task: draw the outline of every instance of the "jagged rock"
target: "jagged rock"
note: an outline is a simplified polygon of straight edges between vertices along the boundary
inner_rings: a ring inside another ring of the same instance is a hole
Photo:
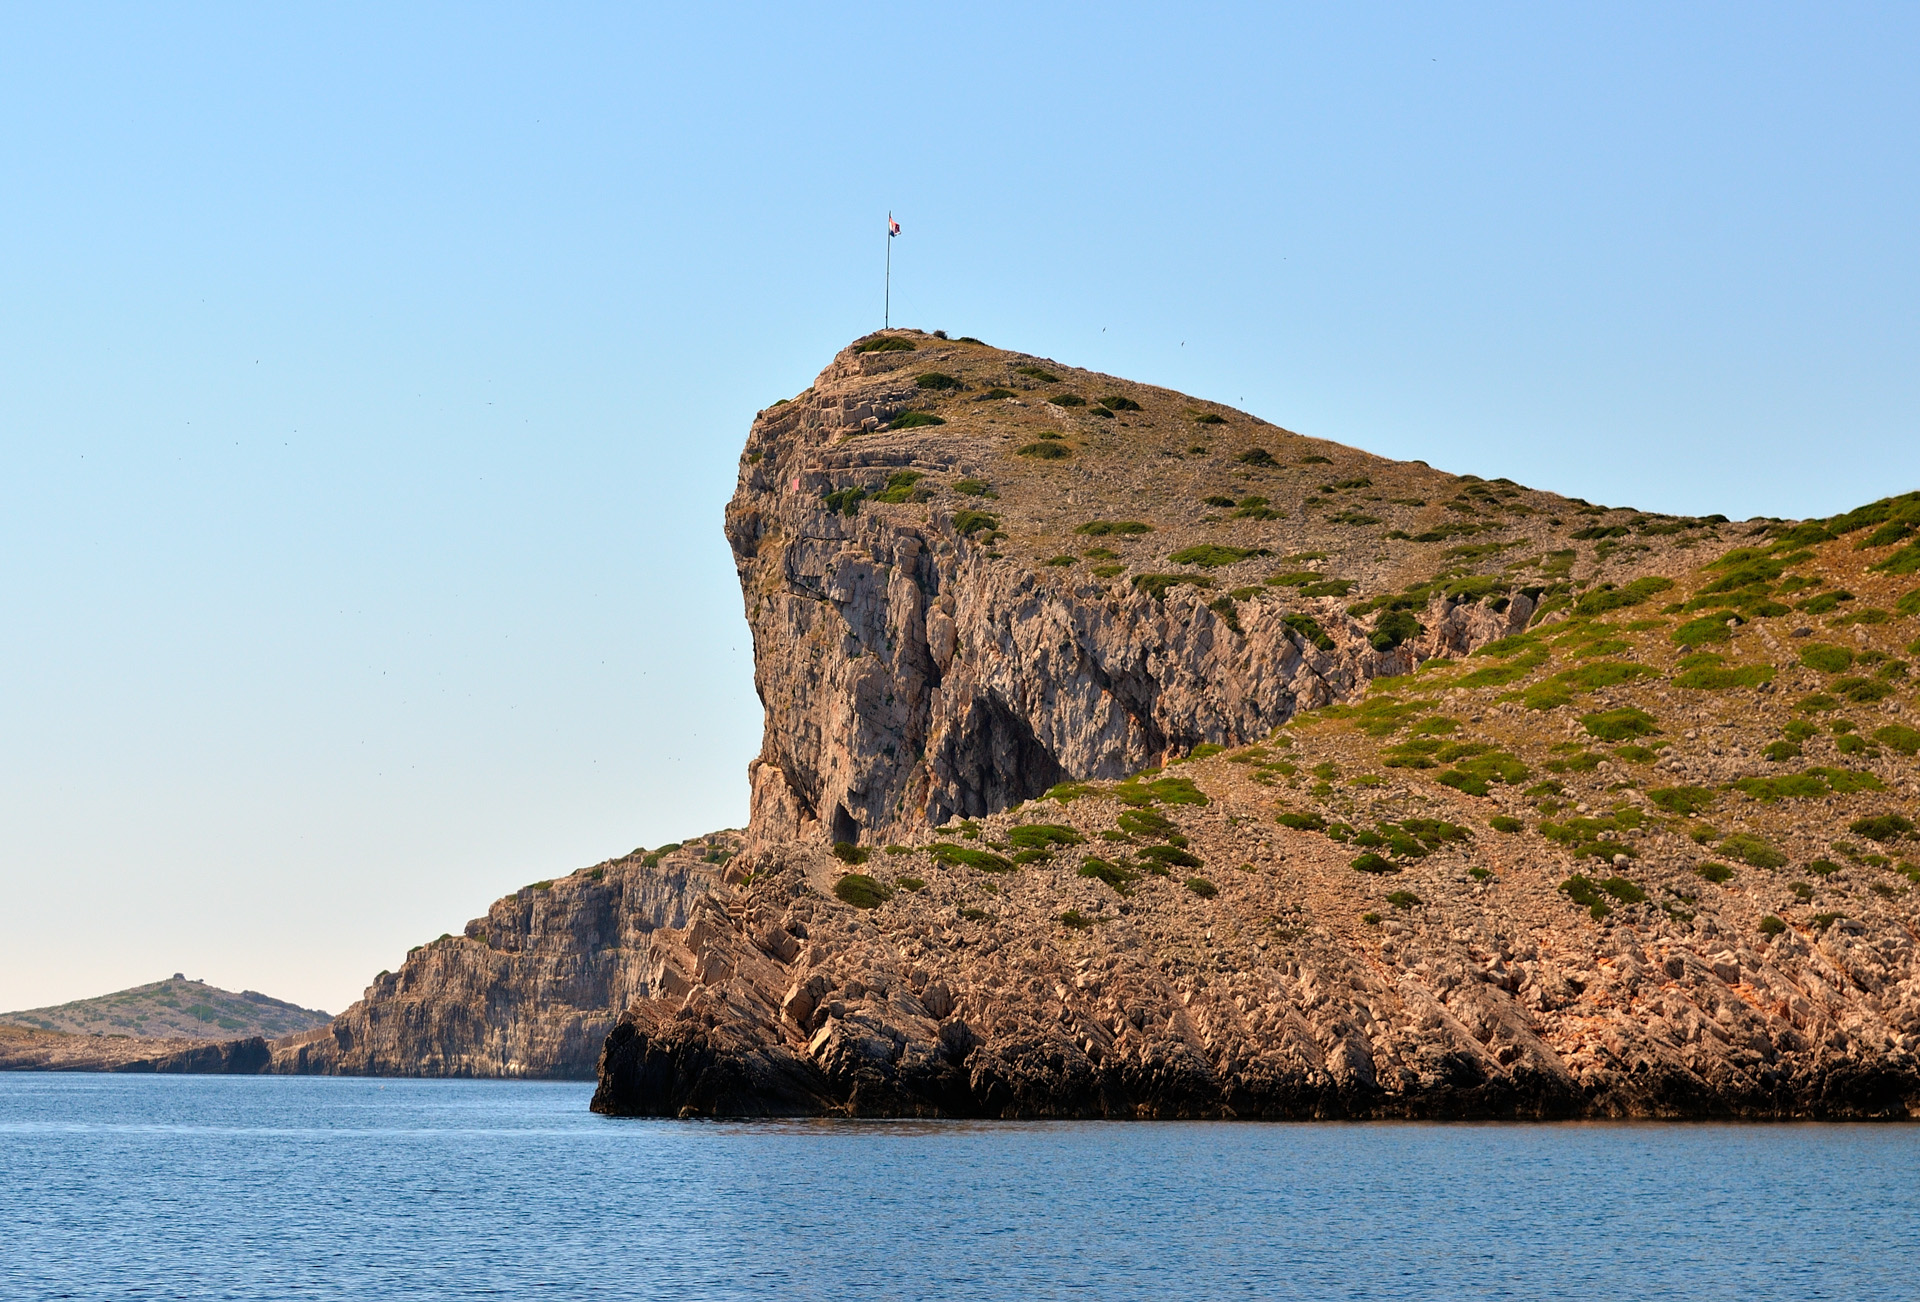
[[[662,990],[684,995],[696,978],[693,964],[678,964],[685,950],[672,933],[697,918],[699,906],[721,882],[738,835],[722,831],[658,856],[638,852],[502,898],[459,936],[448,936],[412,951],[399,971],[381,973],[363,997],[324,1029],[274,1042],[272,1070],[286,1073],[591,1079],[617,1009]]]

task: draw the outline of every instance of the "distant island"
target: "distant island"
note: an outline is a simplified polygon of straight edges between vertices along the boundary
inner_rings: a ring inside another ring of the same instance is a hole
[[[0,1014],[0,1068],[104,1069],[123,1070],[143,1064],[155,1070],[230,1070],[235,1063],[264,1065],[264,1042],[327,1025],[331,1015],[252,991],[232,992],[175,973],[171,978],[92,998],[52,1006]],[[250,1041],[262,1046],[256,1051],[237,1054],[218,1045]]]
[[[152,1038],[228,1039],[249,1036],[276,1038],[326,1024],[331,1014],[306,1008],[253,991],[231,992],[176,973],[169,979],[59,1005],[0,1014],[0,1023],[79,1034],[114,1034]]]

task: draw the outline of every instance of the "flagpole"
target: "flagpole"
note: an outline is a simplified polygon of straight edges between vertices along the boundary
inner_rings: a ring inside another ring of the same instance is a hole
[[[892,218],[889,210],[886,237],[887,248],[886,261],[885,296],[883,311],[883,329],[890,328],[890,258],[892,234]]]

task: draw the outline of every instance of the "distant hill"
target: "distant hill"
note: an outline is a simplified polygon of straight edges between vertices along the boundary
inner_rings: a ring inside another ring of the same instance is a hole
[[[256,1036],[272,1039],[322,1026],[330,1019],[327,1012],[305,1008],[252,991],[230,992],[177,974],[170,979],[56,1006],[0,1014],[0,1023],[78,1034],[103,1034],[158,1039],[231,1039]]]

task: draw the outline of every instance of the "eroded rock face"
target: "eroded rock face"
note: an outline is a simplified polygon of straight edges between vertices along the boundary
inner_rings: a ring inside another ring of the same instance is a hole
[[[753,636],[766,739],[750,770],[752,826],[651,863],[630,857],[506,899],[460,936],[423,947],[323,1034],[274,1046],[278,1070],[578,1076],[600,1065],[594,1108],[610,1114],[1192,1117],[1911,1117],[1920,1104],[1920,985],[1906,819],[1917,797],[1904,651],[1920,607],[1846,537],[1808,527],[1641,515],[1309,440],[1214,404],[985,347],[898,331],[882,351],[845,351],[807,392],[756,419],[726,522]],[[1829,684],[1794,652],[1791,600],[1831,588],[1878,613],[1814,660],[1864,672]],[[1746,571],[1701,567],[1776,537],[1801,551]],[[1779,789],[1762,782],[1802,750],[1814,767]],[[1817,730],[1802,715],[1848,709],[1826,686],[1862,708]]]
[[[1920,990],[1911,947],[1863,947],[1846,935],[1746,944],[1709,919],[1605,928],[1582,925],[1545,872],[1505,863],[1507,899],[1489,909],[1461,868],[1502,861],[1478,852],[1447,865],[1462,887],[1372,930],[1351,919],[1350,867],[1313,837],[1259,848],[1234,826],[1245,810],[1227,783],[1200,776],[1216,802],[1180,821],[1220,886],[1205,899],[1176,879],[1140,878],[1122,895],[1073,871],[1074,855],[1000,875],[913,860],[921,888],[900,890],[873,912],[846,907],[830,895],[843,864],[796,843],[748,852],[752,885],[708,898],[696,923],[660,948],[676,971],[707,974],[678,995],[636,1002],[609,1034],[593,1108],[614,1115],[697,1116],[787,1115],[1162,1118],[1561,1118],[1584,1117],[1907,1118],[1920,1102]],[[1082,800],[1064,818],[1093,844],[1112,812]],[[1012,825],[1004,816],[981,825],[983,842]]]
[[[616,1010],[656,994],[685,994],[690,976],[664,970],[655,949],[656,939],[688,924],[698,906],[721,881],[738,834],[717,833],[657,857],[637,854],[518,891],[494,903],[486,916],[468,923],[464,935],[446,937],[412,951],[399,971],[382,973],[359,1001],[323,1029],[275,1042],[272,1070],[285,1073],[585,1079],[592,1076]]]
[[[870,486],[877,495],[901,472],[919,476],[906,491],[1007,460],[999,447],[959,435],[849,436],[902,409],[918,394],[899,354],[841,355],[800,398],[760,414],[726,521],[756,646],[756,686],[767,711],[763,748],[753,767],[751,835],[758,841],[883,842],[1018,804],[1067,779],[1114,779],[1202,743],[1235,744],[1263,735],[1296,712],[1340,698],[1375,675],[1401,673],[1433,653],[1460,654],[1525,627],[1534,601],[1523,593],[1491,605],[1434,600],[1416,637],[1383,652],[1335,600],[1233,603],[1215,588],[1178,584],[1157,596],[1137,586],[1105,584],[1081,569],[1009,562],[992,545],[1023,509],[1005,468],[992,471],[1007,497],[947,498],[944,506],[870,498],[839,506],[832,495]],[[1088,490],[1088,514],[1162,515],[1166,504]],[[1325,635],[1320,646],[1285,620],[1309,608]],[[1044,500],[1046,485],[1024,485]]]
[[[611,1114],[1190,1117],[1911,1117],[1920,1107],[1920,989],[1908,867],[1836,837],[1901,835],[1885,811],[1913,806],[1912,728],[1863,716],[1814,739],[1775,696],[1774,680],[1806,679],[1781,638],[1735,627],[1795,613],[1780,597],[1832,587],[1877,609],[1847,654],[1881,675],[1835,684],[1875,710],[1901,715],[1898,613],[1916,608],[1836,533],[1618,511],[1309,441],[1222,407],[982,347],[897,331],[888,351],[842,353],[808,392],[756,420],[727,522],[743,585],[766,721],[740,887],[715,891],[697,923],[658,944],[674,972],[706,974],[626,1008],[608,1038],[594,1108]],[[1804,746],[1852,767],[1811,770],[1795,789],[1837,793],[1813,815],[1773,814],[1787,790],[1751,784]],[[1705,569],[1738,543],[1824,544],[1749,570]],[[1151,782],[1114,780],[1192,754],[1195,761]],[[1700,863],[1715,843],[1745,867]],[[1818,882],[1769,877],[1796,862]]]

